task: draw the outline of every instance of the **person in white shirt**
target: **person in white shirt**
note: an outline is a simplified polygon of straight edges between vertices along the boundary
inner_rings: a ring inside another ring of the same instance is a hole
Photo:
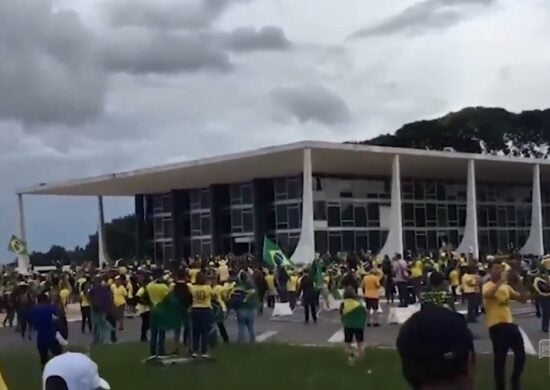
[[[51,359],[45,366],[42,376],[42,390],[110,390],[110,386],[108,382],[101,378],[98,373],[98,365],[86,355],[81,353],[66,352]]]

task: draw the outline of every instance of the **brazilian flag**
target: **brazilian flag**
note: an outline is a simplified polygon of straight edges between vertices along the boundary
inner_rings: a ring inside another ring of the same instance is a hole
[[[263,253],[263,259],[266,264],[271,268],[275,268],[279,264],[286,268],[287,267],[294,268],[294,264],[289,260],[278,246],[266,237],[264,238]]]
[[[345,328],[360,329],[364,329],[367,315],[366,310],[358,299],[345,299],[343,303],[342,318],[342,323]]]
[[[14,235],[12,235],[8,246],[8,250],[18,255],[27,255],[27,246],[26,242]]]

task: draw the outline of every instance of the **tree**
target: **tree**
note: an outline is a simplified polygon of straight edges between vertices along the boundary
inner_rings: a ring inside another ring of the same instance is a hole
[[[129,259],[135,256],[136,241],[135,232],[136,227],[134,214],[114,219],[110,222],[105,224],[106,240],[109,256],[115,260],[120,258]],[[63,247],[58,245],[53,245],[48,252],[34,252],[30,254],[31,264],[37,266],[54,265],[56,261],[60,261],[65,264],[73,263],[78,264],[88,261],[97,261],[98,257],[98,235],[95,233],[89,236],[88,242],[84,248],[78,246],[71,250],[67,250]]]
[[[550,109],[526,111],[516,114],[501,108],[469,107],[433,120],[424,120],[406,124],[399,129],[393,134],[385,134],[359,143],[374,145],[398,147],[407,147],[434,150],[442,150],[447,147],[451,147],[460,152],[500,154],[522,157],[548,158],[550,141]]]

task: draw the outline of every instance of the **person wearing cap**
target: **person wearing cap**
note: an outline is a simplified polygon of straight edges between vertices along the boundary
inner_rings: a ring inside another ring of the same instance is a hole
[[[99,376],[97,364],[84,354],[80,353],[67,352],[52,359],[45,365],[42,377],[42,390],[110,390],[111,387],[107,381]]]
[[[520,302],[525,302],[527,295],[519,293],[508,284],[506,278],[506,274],[500,261],[494,260],[489,267],[490,280],[483,285],[482,294],[484,302],[486,321],[493,347],[494,369],[494,379],[497,390],[501,390],[505,389],[505,367],[507,354],[510,349],[514,352],[514,365],[511,380],[512,389],[516,390],[521,388],[520,380],[524,367],[526,358],[523,340],[521,333],[517,325],[513,323],[512,313],[510,307],[510,300],[516,300]]]
[[[474,390],[475,368],[476,361],[472,334],[468,328],[466,320],[462,315],[442,307],[430,307],[414,313],[403,325],[398,335],[396,345],[400,357],[403,376],[412,389],[418,390],[439,389]]]

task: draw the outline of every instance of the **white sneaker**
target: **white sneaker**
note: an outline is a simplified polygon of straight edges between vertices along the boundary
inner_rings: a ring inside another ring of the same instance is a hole
[[[202,353],[201,358],[205,358],[206,359],[210,358],[210,355],[208,354],[203,354]]]

